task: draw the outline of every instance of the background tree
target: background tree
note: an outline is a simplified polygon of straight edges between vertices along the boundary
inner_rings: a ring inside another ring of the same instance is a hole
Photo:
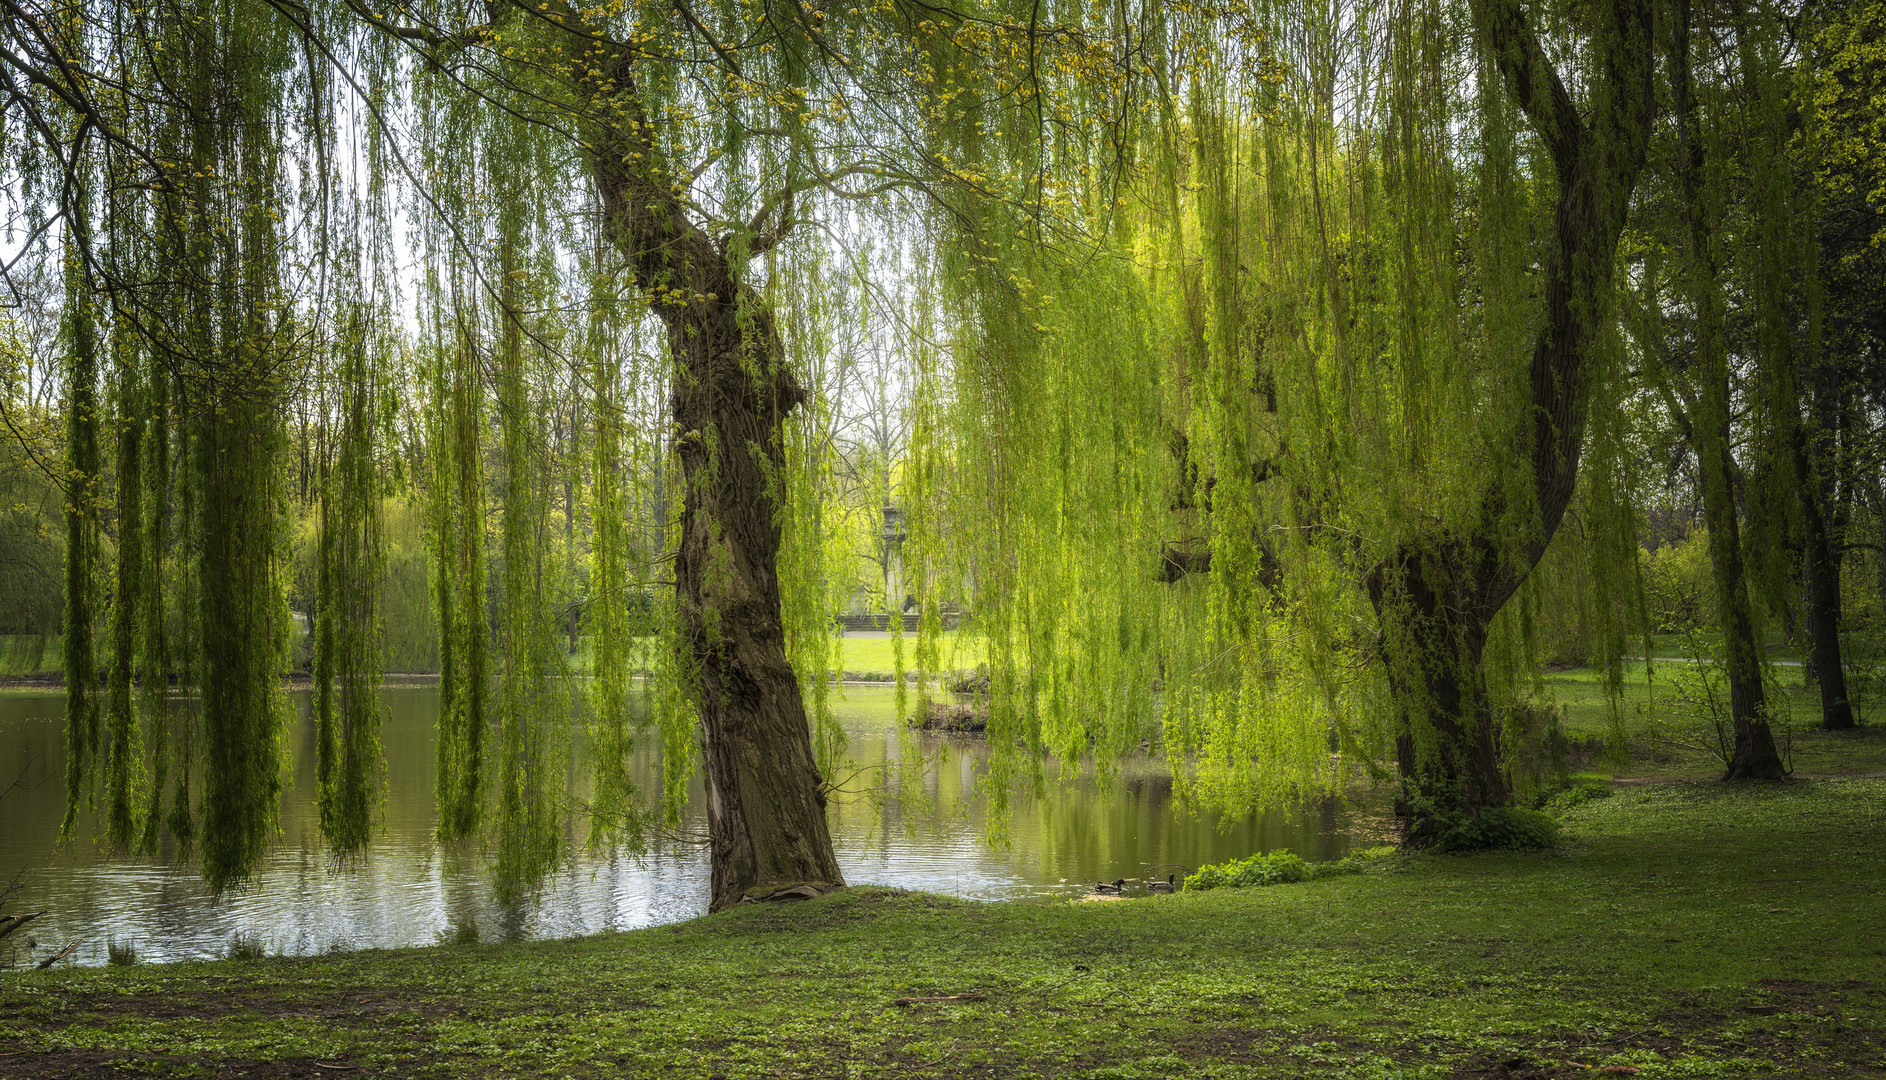
[[[1605,458],[1590,484],[1578,483],[1586,446],[1616,447],[1614,432],[1587,426],[1594,404],[1620,394],[1611,329],[1615,258],[1655,114],[1652,4],[1625,2],[1580,10],[1576,48],[1555,37],[1551,52],[1521,6],[1492,0],[1442,12],[1412,6],[1226,11],[1221,19],[1151,18],[1142,25],[1159,113],[1144,145],[1149,178],[1100,251],[1138,263],[1140,274],[1111,275],[1105,256],[1055,265],[1000,240],[1003,225],[966,240],[942,275],[977,321],[955,350],[957,424],[935,468],[967,469],[990,495],[977,520],[993,523],[973,566],[997,675],[990,744],[1103,757],[1142,738],[1135,721],[1155,677],[1164,682],[1166,752],[1190,763],[1192,794],[1226,811],[1277,803],[1338,783],[1331,746],[1397,760],[1415,838],[1510,800],[1496,734],[1503,705],[1489,681],[1489,641],[1522,632],[1499,616],[1533,571],[1576,498],[1602,526],[1603,559],[1631,559],[1629,519]],[[1105,212],[1077,189],[1062,198],[1069,217]],[[1119,568],[1119,550],[1164,551],[1163,560]],[[1564,53],[1581,74],[1569,84],[1550,57]],[[1153,579],[1177,580],[1167,597],[1147,598]]]

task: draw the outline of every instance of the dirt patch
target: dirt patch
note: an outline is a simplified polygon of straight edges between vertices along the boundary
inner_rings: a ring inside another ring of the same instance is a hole
[[[215,1077],[221,1080],[297,1080],[320,1077],[330,1080],[341,1077],[376,1075],[353,1063],[289,1058],[270,1060],[232,1060],[207,1062],[181,1056],[97,1050],[60,1050],[0,1056],[0,1073],[25,1080],[85,1080],[116,1073],[150,1076],[172,1074]]]
[[[1799,1024],[1794,1017],[1769,1012],[1771,1005],[1721,1010],[1690,1008],[1663,1016],[1646,1029],[1596,1037],[1591,1031],[1532,1032],[1500,1050],[1477,1049],[1443,1040],[1415,1042],[1385,1031],[1380,1042],[1324,1028],[1301,1029],[1231,1028],[1203,1032],[1159,1046],[1141,1044],[1140,1053],[1163,1049],[1194,1062],[1263,1063],[1286,1070],[1299,1063],[1303,1077],[1331,1074],[1365,1056],[1385,1056],[1410,1067],[1448,1062],[1456,1080],[1567,1080],[1633,1076],[1674,1059],[1697,1056],[1716,1061],[1739,1058],[1768,1064],[1772,1074],[1811,1080],[1886,1076],[1881,1030],[1836,1022],[1837,1009],[1819,1012],[1817,1023]],[[1873,993],[1877,988],[1855,982],[1832,988],[1817,984],[1787,983],[1786,988],[1827,1005],[1827,991]]]
[[[161,994],[143,995],[77,991],[41,996],[38,1000],[17,998],[0,1003],[0,1021],[13,1020],[36,1030],[57,1030],[77,1024],[131,1017],[154,1021],[217,1020],[240,1014],[266,1018],[334,1020],[340,1022],[387,1024],[408,1016],[414,1021],[451,1015],[455,1010],[443,1003],[388,991],[358,990],[330,993],[317,990],[299,995],[209,989],[197,991],[167,991]]]

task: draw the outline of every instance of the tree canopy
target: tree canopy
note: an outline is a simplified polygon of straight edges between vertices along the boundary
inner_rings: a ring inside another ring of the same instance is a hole
[[[439,659],[438,837],[487,843],[502,894],[524,893],[556,865],[574,808],[592,844],[638,847],[676,827],[691,771],[705,778],[715,907],[842,885],[823,810],[845,743],[827,702],[833,612],[855,591],[856,490],[904,511],[903,586],[919,603],[918,709],[933,692],[946,605],[988,644],[992,799],[1046,780],[1045,766],[1160,748],[1194,804],[1226,815],[1296,803],[1362,777],[1395,783],[1411,842],[1513,803],[1547,629],[1567,609],[1614,690],[1648,619],[1639,573],[1649,444],[1694,465],[1734,701],[1734,776],[1780,774],[1753,643],[1762,613],[1800,600],[1831,718],[1843,702],[1838,575],[1878,408],[1879,333],[1865,270],[1879,261],[1878,4],[1818,14],[1672,0],[1142,3],[663,0],[376,4],[371,0],[0,0],[0,85],[12,231],[6,273],[17,306],[58,295],[56,332],[16,317],[6,335],[7,481],[57,492],[70,828],[89,802],[114,846],[194,845],[212,888],[243,884],[272,837],[291,710],[281,679],[308,627],[323,837],[342,859],[366,849],[382,794],[377,691],[391,618]],[[571,801],[564,762],[575,714],[597,751],[586,804]],[[661,792],[637,791],[627,765],[638,739],[662,747]],[[876,549],[877,602],[896,612],[888,549]],[[397,573],[424,576],[425,605],[387,588]],[[17,630],[44,635],[54,616],[21,603]],[[843,434],[860,408],[874,416],[869,441]],[[49,540],[19,559],[45,574]]]

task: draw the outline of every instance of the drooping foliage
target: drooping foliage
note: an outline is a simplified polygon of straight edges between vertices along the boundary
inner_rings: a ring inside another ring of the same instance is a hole
[[[89,19],[6,21],[34,55],[110,57],[111,76],[6,58],[8,137],[26,133],[34,240],[63,269],[69,818],[98,790],[113,844],[195,843],[217,890],[251,878],[273,833],[289,712],[281,683],[310,624],[323,835],[339,854],[366,848],[379,800],[377,684],[386,521],[422,511],[441,678],[436,791],[441,839],[491,852],[501,893],[520,897],[558,864],[569,818],[571,716],[587,708],[592,844],[637,847],[677,825],[690,775],[705,779],[716,906],[843,881],[823,822],[826,794],[845,748],[829,704],[830,613],[849,601],[835,456],[862,337],[906,360],[908,439],[879,438],[871,490],[907,500],[901,583],[890,572],[894,525],[883,522],[880,602],[899,628],[904,591],[921,602],[913,663],[937,672],[945,616],[966,610],[990,657],[991,797],[1155,744],[1179,766],[1188,799],[1227,813],[1328,793],[1354,772],[1398,777],[1414,834],[1432,839],[1513,795],[1504,764],[1525,731],[1544,605],[1573,597],[1580,645],[1618,687],[1636,601],[1633,426],[1648,409],[1628,384],[1645,326],[1617,316],[1617,280],[1667,281],[1617,248],[1643,170],[1669,26],[1649,0],[1534,9],[1511,0],[1163,4],[783,5],[755,2],[484,5],[167,0],[141,9],[100,1]],[[1772,169],[1747,179],[1752,202],[1749,281],[1782,283],[1806,256],[1783,245],[1792,180]],[[1774,370],[1814,297],[1760,286],[1748,349]],[[1783,62],[1762,34],[1742,35],[1765,139],[1780,147]],[[651,730],[663,759],[659,798],[629,783],[628,756]],[[1798,418],[1801,379],[1776,377],[1753,399],[1765,416]],[[295,530],[313,539],[306,588],[289,580]],[[1814,464],[1791,436],[1764,446],[1771,463]],[[1698,323],[1723,293],[1700,273],[1691,305]]]
[[[376,375],[370,329],[359,314],[340,343],[335,402],[338,422],[333,445],[323,448],[318,549],[316,633],[313,667],[320,819],[323,836],[339,855],[355,856],[366,850],[378,805],[376,775],[380,758],[379,635],[378,596],[384,562],[380,518],[383,483],[376,452],[380,382]]]
[[[332,115],[306,103],[320,97],[321,80],[307,74],[298,34],[264,4],[185,3],[8,22],[49,65],[8,95],[8,130],[34,133],[34,150],[17,165],[28,196],[44,185],[63,193],[34,235],[51,233],[67,257],[69,362],[62,373],[72,427],[70,465],[85,478],[72,489],[67,585],[68,795],[74,812],[90,791],[103,791],[102,837],[114,846],[155,852],[169,840],[200,853],[205,878],[216,891],[248,881],[274,836],[289,705],[281,687],[290,647],[284,577],[290,507],[283,469],[288,405],[302,389],[313,342],[329,334],[333,279],[304,271],[324,257],[311,225],[337,201],[319,179],[336,143]],[[98,723],[97,633],[105,629],[106,723]],[[109,582],[101,581],[101,528],[115,549]],[[194,703],[173,703],[172,686],[196,691]],[[64,108],[83,119],[47,123]]]
[[[1609,317],[1615,244],[1642,159],[1650,112],[1649,5],[1613,4],[1584,13],[1577,49],[1588,100],[1574,104],[1517,6],[1489,3],[1262,7],[1148,18],[1143,78],[1157,88],[1158,118],[1130,150],[1136,169],[1105,184],[1043,185],[1040,199],[1079,240],[1046,251],[1027,240],[1032,218],[995,204],[957,231],[937,273],[967,324],[955,337],[950,378],[931,393],[947,406],[913,451],[934,499],[923,525],[931,595],[966,589],[990,639],[996,784],[1046,754],[1103,761],[1146,738],[1186,765],[1185,793],[1213,809],[1237,813],[1330,791],[1348,771],[1394,760],[1417,832],[1510,798],[1495,734],[1535,666],[1524,583],[1575,506],[1605,619],[1629,619],[1634,551],[1624,474],[1578,469],[1589,441],[1602,467],[1620,463],[1617,425],[1602,422],[1626,392]],[[1069,174],[1104,178],[1123,149],[1102,130],[1009,128],[973,112],[945,131],[953,153],[984,154],[1027,176],[1044,157]],[[1600,640],[1615,672],[1625,636],[1613,629]],[[1153,687],[1163,691],[1163,726],[1148,728]],[[970,521],[988,542],[960,541]]]
[[[62,670],[66,673],[66,709],[67,801],[64,828],[69,833],[76,818],[89,767],[99,756],[99,711],[94,633],[98,551],[99,457],[97,385],[98,371],[96,314],[80,243],[89,239],[82,231],[90,210],[79,193],[68,210],[73,222],[65,246],[66,318],[65,339],[69,357],[67,383],[67,467],[65,471],[66,556]]]

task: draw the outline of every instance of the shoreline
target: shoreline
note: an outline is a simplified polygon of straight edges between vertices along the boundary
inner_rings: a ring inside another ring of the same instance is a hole
[[[359,1075],[797,1078],[1067,1077],[1088,1080],[1452,1077],[1744,1076],[1886,1076],[1886,977],[1879,965],[1873,898],[1886,891],[1886,839],[1876,819],[1886,780],[1846,778],[1776,785],[1660,784],[1629,786],[1565,812],[1566,845],[1558,852],[1399,856],[1364,874],[1282,885],[1135,897],[1123,903],[976,902],[861,885],[798,904],[757,904],[677,923],[575,939],[495,945],[466,942],[390,951],[13,973],[0,997],[0,1072],[30,1078],[178,1072],[207,1077]]]

